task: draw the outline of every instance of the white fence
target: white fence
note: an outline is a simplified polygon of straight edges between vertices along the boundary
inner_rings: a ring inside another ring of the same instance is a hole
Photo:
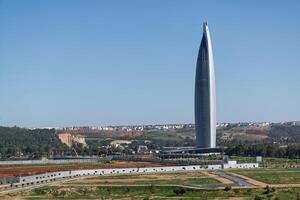
[[[99,175],[99,176],[104,175],[128,174],[147,173],[171,172],[189,171],[202,170],[214,170],[232,168],[257,168],[259,163],[244,163],[242,164],[236,164],[232,165],[228,164],[220,165],[202,165],[180,166],[157,167],[135,168],[124,168],[104,169],[82,170],[65,171],[55,172],[29,176],[19,177],[20,178],[19,182],[22,183],[42,181],[53,179],[62,178],[71,178],[80,176]]]
[[[233,168],[231,169],[244,168],[248,169],[251,168],[256,168],[260,167],[258,165],[258,163],[244,163],[238,164],[234,163],[236,164],[223,164],[223,169],[229,169]]]

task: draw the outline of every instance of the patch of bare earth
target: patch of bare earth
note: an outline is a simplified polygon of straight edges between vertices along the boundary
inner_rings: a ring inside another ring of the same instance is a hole
[[[189,178],[199,178],[199,179],[203,178],[207,178],[209,177],[205,174],[201,173],[194,174],[196,173],[175,174],[173,173],[152,174],[143,174],[138,176],[134,175],[130,176],[129,174],[127,178],[112,178],[110,179],[106,178],[102,179],[101,177],[97,178],[83,179],[71,181],[71,183],[130,183],[140,183],[148,181],[159,181],[174,180],[183,181]]]
[[[0,176],[5,177],[9,177],[26,176],[44,173],[54,172],[61,171],[80,170],[89,169],[94,169],[121,168],[133,168],[154,167],[158,167],[163,165],[161,164],[145,162],[136,162],[114,161],[110,162],[112,163],[103,164],[101,163],[90,166],[84,164],[72,163],[66,166],[67,165],[55,165],[53,166],[45,164],[46,165],[38,165],[40,164],[34,165],[30,164],[30,165],[25,164],[19,165],[0,165]]]
[[[0,195],[0,199],[3,200],[1,199],[6,200],[22,200],[26,199],[23,197],[30,193],[29,191],[22,191],[24,192],[11,193]]]
[[[83,183],[81,184],[88,183],[135,183],[140,182],[149,181],[149,179],[84,179],[82,180],[78,180],[71,182],[74,183]]]
[[[270,187],[281,188],[293,188],[300,187],[300,184],[269,184]]]
[[[11,196],[5,195],[7,196],[0,196],[0,199],[11,200],[24,200],[24,198],[20,196]]]

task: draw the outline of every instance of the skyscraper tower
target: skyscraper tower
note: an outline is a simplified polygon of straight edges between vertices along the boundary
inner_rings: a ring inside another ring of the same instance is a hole
[[[213,55],[211,39],[207,23],[205,22],[203,25],[203,34],[198,54],[196,69],[195,88],[195,123],[197,146],[199,148],[212,148],[216,147],[216,100],[215,81],[215,77]]]

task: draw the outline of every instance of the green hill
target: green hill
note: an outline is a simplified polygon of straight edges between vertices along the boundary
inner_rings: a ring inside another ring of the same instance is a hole
[[[44,156],[61,155],[65,152],[69,151],[67,147],[61,143],[55,134],[55,129],[36,129],[32,130],[23,128],[13,127],[0,127],[0,158],[2,159],[23,157],[24,158],[40,158]]]

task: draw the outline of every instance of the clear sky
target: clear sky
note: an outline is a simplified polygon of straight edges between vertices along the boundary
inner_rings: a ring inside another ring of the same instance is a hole
[[[217,92],[217,122],[262,121],[281,121],[300,120],[300,1],[254,1],[231,1],[139,0],[133,1],[109,0],[105,1],[81,0],[0,0],[0,125],[32,127],[86,125],[110,125],[194,122],[193,106],[195,67],[198,49],[202,35],[202,22],[208,21],[212,38],[215,61]]]

